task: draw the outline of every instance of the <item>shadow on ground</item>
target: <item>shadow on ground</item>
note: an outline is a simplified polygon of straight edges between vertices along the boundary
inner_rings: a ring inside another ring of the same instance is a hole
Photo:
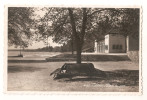
[[[41,63],[48,62],[46,60],[8,60],[8,63]]]
[[[81,57],[82,61],[131,61],[127,55],[82,55]],[[48,58],[46,58],[46,61],[52,62],[61,61],[76,61],[76,54],[72,55],[73,54],[62,54]]]
[[[105,71],[106,77],[104,75],[104,77],[102,76],[98,77],[100,76],[86,77],[81,77],[67,78],[59,79],[56,81],[63,82],[86,82],[84,81],[89,82],[94,82],[96,84],[108,84],[116,86],[139,86],[139,71],[137,70],[117,70],[113,71]]]
[[[8,56],[8,58],[15,58],[20,57],[22,56]]]
[[[30,72],[41,71],[42,69],[46,69],[44,68],[31,67],[27,67],[25,66],[26,67],[14,66],[8,66],[8,73],[12,73],[25,72]]]
[[[105,78],[97,77],[84,77],[86,78],[82,77],[84,78],[77,78],[71,79],[67,80],[69,79],[65,80],[66,82],[70,82],[83,81],[99,81],[97,80],[101,81],[106,79]]]

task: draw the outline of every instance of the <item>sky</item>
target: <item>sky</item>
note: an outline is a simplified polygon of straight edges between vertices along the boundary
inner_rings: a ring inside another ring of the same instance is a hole
[[[42,10],[41,11],[42,7],[36,7],[35,10],[34,14],[36,15],[36,16],[32,18],[39,19],[41,17],[43,17],[46,12],[46,10]],[[29,45],[27,49],[36,49],[41,48],[46,46],[43,42],[43,41],[38,42],[34,41],[30,47]],[[49,45],[53,47],[57,46],[61,46],[62,45],[54,42],[53,42],[51,37],[49,37],[48,41]],[[7,48],[10,49],[19,49],[19,47],[17,48],[14,47],[16,46],[11,46]]]
[[[32,45],[25,49],[36,49],[41,48],[47,46],[42,42],[44,41],[36,42],[34,41]],[[50,40],[48,42],[50,46],[54,47],[56,46],[60,46],[62,45],[54,42],[53,41],[51,37],[47,40]],[[7,48],[10,49],[19,49],[19,47],[17,48],[13,47],[15,46],[11,46]]]

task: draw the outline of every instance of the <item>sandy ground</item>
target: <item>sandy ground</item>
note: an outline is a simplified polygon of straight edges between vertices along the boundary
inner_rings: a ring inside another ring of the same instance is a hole
[[[57,80],[53,80],[52,76],[49,74],[57,68],[59,68],[66,62],[43,62],[41,63],[9,63],[8,66],[8,91],[84,91],[91,92],[89,91],[106,92],[137,92],[139,88],[139,86],[137,85],[129,86],[121,85],[117,86],[119,85],[110,84],[109,82],[104,82],[107,80],[101,79],[86,81],[69,81]],[[97,68],[104,71],[109,71],[125,69],[126,70],[139,70],[138,64],[128,61],[124,61],[114,62],[110,61],[112,62],[91,62],[94,64],[95,68]]]

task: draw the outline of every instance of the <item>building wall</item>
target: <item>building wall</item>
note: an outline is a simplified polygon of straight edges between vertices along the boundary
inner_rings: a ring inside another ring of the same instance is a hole
[[[95,40],[94,48],[94,52],[97,53],[98,49],[97,51],[98,48],[97,43],[99,43]]]
[[[134,38],[131,36],[127,36],[127,51],[138,51],[139,49],[139,38]]]
[[[133,38],[132,36],[128,36],[127,39],[127,53],[129,58],[133,61],[137,63],[139,63],[139,38]]]
[[[126,46],[126,41],[124,36],[117,34],[109,34],[107,35],[106,35],[104,40],[102,41],[98,41],[100,42],[95,41],[95,53],[122,53],[126,52],[125,48],[126,48],[125,44]]]
[[[95,42],[95,53],[105,53],[105,41],[104,40],[97,42],[96,40]]]
[[[109,53],[124,53],[125,51],[126,46],[124,45],[126,44],[125,41],[125,37],[121,35],[115,34],[109,34]]]
[[[106,35],[105,38],[105,53],[109,53],[109,35]]]

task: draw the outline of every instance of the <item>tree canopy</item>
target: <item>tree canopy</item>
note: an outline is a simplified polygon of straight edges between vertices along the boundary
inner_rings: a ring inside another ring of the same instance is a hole
[[[139,32],[140,26],[139,28],[140,24],[140,15],[139,17],[140,13],[140,9],[136,9],[138,8],[134,9],[133,8],[131,9],[123,9],[122,14],[123,12],[122,20],[119,24],[119,28],[121,32],[124,36],[126,36],[130,35],[135,38],[139,38]]]
[[[17,47],[17,46],[26,47],[29,45],[31,40],[30,39],[32,38],[33,34],[33,32],[31,32],[31,29],[34,24],[34,20],[31,18],[33,15],[33,8],[27,7],[8,7],[8,44],[9,46],[14,45]]]
[[[125,8],[58,8],[54,7],[56,8],[46,8],[47,12],[48,11],[42,19],[41,17],[42,24],[40,25],[44,27],[41,28],[45,28],[48,35],[48,36],[52,36],[54,41],[59,43],[63,43],[70,40],[73,40],[76,45],[77,57],[77,63],[81,63],[81,53],[83,45],[85,40],[89,40],[102,39],[104,35],[108,33],[111,29],[116,28],[120,29],[120,30],[124,31],[124,35],[134,34],[135,32],[137,33],[139,32],[138,27],[139,29],[139,9]],[[45,23],[49,23],[48,25],[46,24],[45,26]]]

